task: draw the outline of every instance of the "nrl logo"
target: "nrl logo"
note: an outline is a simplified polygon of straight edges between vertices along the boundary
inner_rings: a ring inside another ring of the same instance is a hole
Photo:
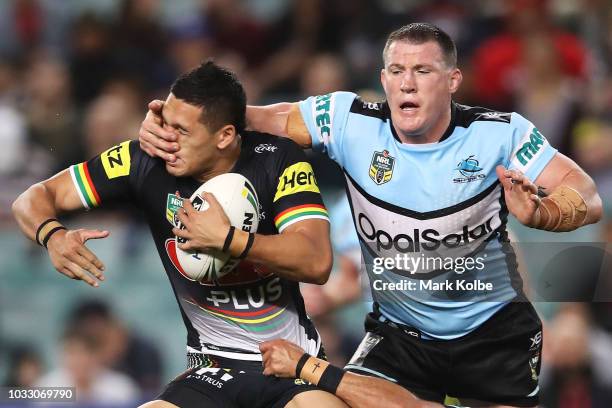
[[[168,194],[167,198],[166,211],[166,218],[171,225],[177,228],[179,223],[177,212],[179,208],[182,208],[183,204],[182,198],[180,196],[173,194]]]
[[[383,150],[382,152],[374,152],[371,163],[369,171],[369,175],[372,180],[378,185],[383,184],[391,180],[393,173],[395,158],[391,156],[387,150]]]

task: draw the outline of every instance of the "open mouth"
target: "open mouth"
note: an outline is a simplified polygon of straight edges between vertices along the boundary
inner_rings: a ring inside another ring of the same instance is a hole
[[[400,105],[400,109],[403,111],[409,111],[413,109],[415,109],[419,107],[419,105],[413,102],[410,102],[406,101],[408,102],[404,102]]]

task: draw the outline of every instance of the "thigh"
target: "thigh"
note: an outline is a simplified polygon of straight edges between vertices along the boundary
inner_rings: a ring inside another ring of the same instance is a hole
[[[235,401],[237,392],[234,377],[217,368],[210,368],[196,367],[183,374],[171,382],[162,392],[158,397],[158,400],[171,405],[155,405],[145,408],[171,408],[175,406],[182,408],[234,407],[238,407]]]
[[[451,371],[453,380],[449,386],[453,388],[449,393],[459,398],[462,402],[467,398],[500,405],[531,407],[539,404],[539,375],[541,363],[542,329],[540,320],[530,303],[523,303],[511,303],[468,337],[457,342],[453,356],[454,363]]]
[[[443,382],[447,360],[442,352],[436,348],[434,344],[408,335],[401,330],[376,321],[370,315],[366,319],[366,335],[345,369],[358,374],[374,376],[393,382],[405,388],[425,400],[442,402],[445,395]]]
[[[322,390],[310,390],[312,391],[303,392],[297,395],[285,405],[285,408],[309,408],[318,406],[319,407],[342,408],[348,408],[348,406],[340,399],[334,395]]]

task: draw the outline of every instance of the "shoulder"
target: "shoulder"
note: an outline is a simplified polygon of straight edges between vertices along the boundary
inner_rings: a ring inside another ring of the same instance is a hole
[[[503,124],[511,124],[513,114],[508,112],[502,112],[478,106],[471,106],[455,103],[454,104],[455,121],[456,125],[467,128],[476,123],[481,122],[489,122],[498,123],[503,126]]]
[[[290,139],[285,137],[277,136],[271,134],[252,131],[245,131],[242,135],[242,149],[247,153],[260,156],[282,156],[289,153],[302,152],[300,146]]]
[[[502,112],[480,107],[468,106],[455,103],[453,113],[455,126],[463,127],[473,135],[479,135],[488,140],[493,136],[496,141],[506,144],[514,145],[519,140],[524,139],[534,132],[540,136],[539,132],[530,121],[520,114],[516,112]]]
[[[385,121],[390,117],[390,113],[386,101],[371,102],[364,100],[360,95],[355,95],[350,107],[350,113],[378,119],[384,121]]]

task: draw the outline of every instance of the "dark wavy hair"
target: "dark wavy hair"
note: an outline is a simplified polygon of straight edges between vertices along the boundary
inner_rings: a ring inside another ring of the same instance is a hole
[[[215,131],[228,124],[233,125],[238,133],[244,131],[246,120],[246,95],[241,84],[233,73],[209,60],[193,70],[178,77],[171,88],[171,93],[178,99],[182,100],[191,105],[204,108],[200,120],[211,132]]]

